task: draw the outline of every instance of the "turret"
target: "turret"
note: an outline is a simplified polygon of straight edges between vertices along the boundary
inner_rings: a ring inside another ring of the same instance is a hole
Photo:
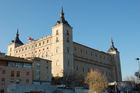
[[[122,81],[121,69],[120,60],[120,55],[118,50],[116,49],[118,48],[115,48],[113,40],[111,38],[111,45],[108,51],[108,53],[112,56],[112,60],[114,63],[114,67],[113,70],[114,68],[113,72],[114,70],[113,74],[114,73],[113,77],[114,75],[114,80],[117,81]]]
[[[115,48],[114,43],[112,39],[111,37],[111,45],[108,51],[108,53],[113,53],[113,52],[118,53],[120,52],[116,49],[118,48]]]
[[[14,49],[19,46],[23,45],[23,43],[19,38],[19,30],[17,29],[16,35],[14,40],[12,40],[12,41],[8,46],[7,55],[14,56]]]
[[[14,40],[12,40],[12,43],[16,43],[20,45],[23,45],[22,41],[19,39],[19,30],[17,29],[16,35]]]

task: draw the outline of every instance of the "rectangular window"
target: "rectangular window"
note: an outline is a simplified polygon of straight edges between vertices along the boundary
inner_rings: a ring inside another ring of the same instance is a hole
[[[1,84],[4,85],[5,83],[5,78],[2,78],[1,80]]]
[[[31,68],[31,64],[28,63],[24,63],[24,68]]]
[[[5,83],[5,78],[2,78],[1,81]]]
[[[88,54],[87,50],[86,49],[86,54]]]
[[[11,71],[11,77],[14,77],[14,71]]]
[[[77,72],[79,68],[77,64],[76,68]]]
[[[10,53],[12,50],[12,48],[10,48]]]
[[[67,53],[69,53],[69,49],[70,50],[68,46],[67,48]]]
[[[67,41],[69,44],[69,38],[67,36]]]
[[[31,72],[26,72],[26,75],[29,75],[30,73]]]
[[[14,67],[15,65],[15,63],[13,62],[8,62],[8,66],[10,67]]]
[[[37,47],[37,44],[35,44],[35,47]]]
[[[69,31],[67,29],[67,35],[69,35]]]
[[[69,59],[67,65],[69,66]]]
[[[59,34],[57,29],[56,31],[56,35],[58,35]]]
[[[83,68],[83,73],[84,71],[84,66]]]
[[[56,37],[56,42],[59,42],[58,37]]]
[[[47,43],[49,43],[49,40],[47,40]]]
[[[16,76],[19,77],[20,77],[20,71],[17,71],[17,72]]]
[[[82,49],[80,50],[81,52],[82,55]]]
[[[88,66],[88,72],[90,72],[90,68]]]
[[[45,42],[43,40],[43,46]]]
[[[74,48],[75,52],[77,49],[75,46]]]
[[[18,68],[22,68],[22,65],[24,64],[20,63],[16,63],[16,67]],[[26,55],[25,54],[25,56],[26,56]]]
[[[5,74],[7,72],[4,70],[2,70],[2,74]]]
[[[56,53],[58,53],[58,48],[59,50],[58,46],[56,49]]]
[[[41,43],[39,43],[39,46],[41,46]]]

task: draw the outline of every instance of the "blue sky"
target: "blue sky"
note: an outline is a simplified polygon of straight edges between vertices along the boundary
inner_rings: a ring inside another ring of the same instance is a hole
[[[73,40],[79,43],[86,45],[95,49],[101,50],[106,52],[109,48],[110,46],[110,42],[111,36],[113,39],[116,47],[120,52],[121,60],[122,74],[123,78],[134,74],[134,72],[138,70],[138,66],[136,61],[135,59],[136,57],[140,57],[140,26],[140,0],[0,0],[0,50],[1,52],[5,52],[7,51],[7,47],[8,45],[15,36],[16,30],[18,27],[20,35],[20,39],[25,43],[26,43],[28,42],[27,37],[30,36],[35,38],[36,39],[43,37],[47,35],[51,34],[51,29],[52,27],[56,22],[59,18],[61,7],[63,5],[65,16],[66,19],[73,28]]]

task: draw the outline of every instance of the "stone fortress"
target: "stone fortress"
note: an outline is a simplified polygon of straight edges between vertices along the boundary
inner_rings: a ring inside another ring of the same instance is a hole
[[[27,43],[28,44],[23,44],[21,40],[19,39],[19,35],[18,31],[17,31],[15,39],[8,45],[7,55],[19,57],[23,58],[36,57],[37,57],[45,59],[50,60],[52,61],[51,68],[52,72],[51,72],[53,76],[62,76],[66,74],[66,73],[70,73],[74,72],[76,73],[80,73],[85,76],[90,70],[91,69],[97,69],[102,73],[106,75],[109,81],[122,81],[121,70],[120,61],[120,57],[119,52],[114,46],[114,44],[112,40],[111,39],[111,44],[110,49],[106,52],[101,51],[93,49],[89,47],[78,43],[73,41],[72,27],[70,25],[65,19],[63,11],[63,8],[62,8],[59,19],[56,23],[52,28],[52,34],[44,37],[37,40],[33,40]]]

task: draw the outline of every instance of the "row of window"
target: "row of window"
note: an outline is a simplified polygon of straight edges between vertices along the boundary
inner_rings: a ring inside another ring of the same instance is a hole
[[[90,55],[91,56],[100,57],[98,58],[102,59],[106,60],[104,59],[111,60],[111,58],[109,57],[104,56],[106,55],[101,55],[93,52],[89,52],[86,50],[82,51],[84,50],[80,49],[80,53],[83,54],[85,54],[89,56]],[[74,51],[78,51],[76,47],[74,47]],[[79,48],[78,47],[78,49],[79,49]]]
[[[59,31],[57,29],[56,31],[56,35],[59,35]],[[67,29],[66,34],[67,35],[69,36],[69,31]]]
[[[16,82],[18,85],[22,80],[23,79],[19,79],[15,80],[9,80],[10,83],[12,83]],[[6,78],[1,78],[1,83],[2,85],[5,84],[6,80]],[[31,81],[28,79],[26,79],[25,82],[28,83]]]
[[[78,71],[82,71],[83,73],[86,72],[90,72],[91,67],[90,69],[90,67],[87,68],[83,67],[80,69],[81,68],[77,65],[76,64],[75,70]],[[102,71],[101,73],[106,75],[107,76],[111,76],[111,73],[109,72]],[[92,69],[93,69],[94,68],[92,68]]]
[[[40,68],[40,64],[38,63],[35,65]],[[46,65],[46,69],[48,69],[48,65]],[[48,62],[47,61],[47,63],[48,63]]]
[[[67,37],[66,42],[69,43],[70,42],[69,37]],[[59,42],[59,40],[57,36],[56,38],[56,42]]]
[[[16,77],[20,77],[21,76],[21,72],[19,71],[11,71],[10,75],[11,77],[15,77],[16,74]],[[1,73],[2,74],[6,74],[6,70],[2,70]],[[26,76],[30,75],[30,72],[26,72]],[[8,72],[7,71],[7,73],[8,73]]]
[[[42,41],[42,44],[41,42],[37,44],[23,48],[15,52],[17,53],[22,51],[27,50],[31,48],[32,48],[44,45],[45,43],[45,41]],[[47,40],[46,43],[49,43],[49,40]],[[10,50],[11,51],[12,51],[11,47]]]
[[[12,62],[8,62],[8,66],[10,67],[23,68],[31,68],[33,66],[31,64],[27,63],[18,63]]]

